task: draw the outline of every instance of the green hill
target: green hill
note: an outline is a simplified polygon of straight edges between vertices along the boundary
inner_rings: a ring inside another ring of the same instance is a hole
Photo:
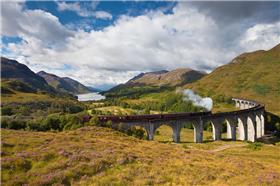
[[[44,78],[41,77],[32,71],[25,65],[18,62],[14,60],[6,59],[8,58],[1,57],[1,87],[2,93],[12,93],[13,91],[28,92],[32,92],[41,91],[54,93],[55,91],[52,87],[48,85]]]
[[[280,44],[267,51],[258,51],[242,54],[234,59],[228,64],[220,67],[196,82],[185,86],[185,88],[190,88],[203,95],[210,96],[217,100],[232,97],[238,97],[251,99],[259,101],[265,104],[267,110],[276,114],[280,115],[280,48]]]
[[[45,79],[30,70],[27,66],[16,61],[1,57],[1,116],[9,116],[8,120],[12,123],[15,119],[19,123],[29,122],[33,119],[43,117],[45,117],[49,114],[62,112],[67,113],[76,113],[83,110],[83,104],[79,103],[73,95],[66,92],[62,92],[55,89],[49,85]]]

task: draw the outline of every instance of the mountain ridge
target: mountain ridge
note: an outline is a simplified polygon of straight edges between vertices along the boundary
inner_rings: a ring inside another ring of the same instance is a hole
[[[91,90],[84,85],[77,81],[71,78],[67,77],[60,77],[54,74],[48,73],[44,71],[39,71],[37,74],[46,80],[47,83],[54,88],[60,90],[58,91],[66,92],[74,94],[81,94],[93,92]]]
[[[178,86],[182,86],[189,83],[193,82],[203,77],[207,73],[198,71],[188,68],[179,68],[172,71],[163,70],[152,72],[141,73],[138,75],[132,78],[125,83],[124,84],[120,84],[112,88],[107,91],[102,92],[104,95],[109,97],[114,96],[129,96],[135,94],[139,95],[145,93],[153,92],[157,92],[169,89],[173,89]]]
[[[1,82],[3,82],[7,85],[6,89],[14,89],[14,90],[23,88],[27,91],[29,92],[42,91],[50,92],[54,93],[55,91],[52,87],[48,85],[47,81],[45,81],[45,79],[40,76],[39,76],[31,70],[25,65],[14,60],[3,57],[1,57]],[[1,88],[5,88],[2,85]]]
[[[180,68],[170,71],[164,70],[152,72],[142,73],[137,76],[136,76],[128,81],[127,84],[133,85],[134,84],[140,84],[158,86],[178,86],[182,84],[186,84],[195,81],[205,75],[206,73],[198,71],[188,68]]]

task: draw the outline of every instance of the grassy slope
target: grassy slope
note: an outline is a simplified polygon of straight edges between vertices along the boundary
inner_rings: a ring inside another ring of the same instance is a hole
[[[160,143],[156,141],[151,141],[139,140],[109,129],[94,127],[85,127],[78,130],[58,133],[46,132],[35,132],[4,130],[1,131],[2,135],[2,183],[5,185],[12,185],[26,183],[33,185],[38,185],[56,183],[90,185],[167,185],[172,184],[177,185],[280,185],[280,154],[279,156],[280,145],[273,146],[269,145],[265,145],[259,150],[255,151],[246,147],[247,143],[243,142],[234,143],[221,141],[217,142],[201,144],[188,143],[192,135],[192,131],[185,129],[182,134],[186,141],[184,144]],[[235,144],[244,145],[219,151],[212,150],[225,145],[233,145]],[[163,135],[168,132],[163,128],[159,133]],[[156,136],[156,140],[160,140],[160,136]]]
[[[53,101],[54,98],[47,94],[33,93],[15,92],[15,94],[3,95],[1,96],[2,102],[3,103],[22,103],[38,101]]]
[[[230,63],[224,66],[218,68],[208,75],[199,80],[191,85],[187,85],[186,88],[190,88],[196,91],[201,94],[208,95],[212,97],[223,95],[230,97],[238,97],[258,100],[259,101],[265,103],[268,110],[279,115],[280,115],[280,77],[279,73],[280,65],[280,45],[279,45],[268,51],[258,51],[250,53],[243,54],[235,59]]]

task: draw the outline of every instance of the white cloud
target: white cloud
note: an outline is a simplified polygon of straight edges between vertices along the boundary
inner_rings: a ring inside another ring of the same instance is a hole
[[[101,19],[112,19],[112,15],[109,13],[105,11],[97,11],[93,12],[94,17]]]
[[[10,2],[1,2],[2,8],[1,18],[2,28],[2,35],[11,36],[17,36],[22,38],[28,43],[32,40],[37,42],[41,42],[42,45],[46,47],[51,47],[49,46],[55,47],[63,45],[67,38],[74,35],[74,33],[66,28],[59,22],[58,18],[51,14],[47,12],[40,10],[23,10],[23,9],[20,3]]]
[[[34,71],[44,70],[62,76],[70,76],[88,85],[116,84],[124,82],[142,71],[148,71],[166,69],[170,70],[181,67],[188,67],[193,69],[210,71],[219,66],[228,62],[238,54],[242,52],[258,49],[267,49],[274,46],[277,41],[277,29],[279,37],[279,23],[267,25],[257,24],[250,28],[243,35],[231,37],[235,39],[231,41],[232,45],[225,47],[226,36],[230,30],[238,29],[238,25],[231,25],[227,28],[220,28],[218,24],[211,18],[191,7],[179,4],[173,9],[173,14],[166,15],[159,11],[149,13],[137,17],[121,16],[114,24],[99,31],[92,30],[88,32],[82,30],[70,31],[59,23],[58,19],[49,13],[40,10],[23,10],[18,6],[9,7],[10,14],[15,13],[13,17],[7,16],[3,16],[6,22],[6,32],[3,34],[18,35],[28,42],[22,42],[18,44],[10,44],[6,47],[12,52],[11,56],[29,65]],[[59,35],[52,30],[55,29],[64,36],[64,45],[55,48],[49,47],[44,44],[49,41],[55,41]],[[36,22],[39,26],[32,27],[32,22]],[[39,23],[48,23],[46,27]],[[258,45],[261,40],[263,45]],[[73,4],[72,9],[76,9]],[[38,34],[41,30],[42,34]]]
[[[240,44],[246,51],[250,51],[262,49],[266,50],[280,43],[280,22],[273,24],[259,24],[255,25],[247,30],[241,39]]]
[[[75,2],[77,3],[71,3],[61,2],[57,2],[58,10],[61,11],[70,10],[68,11],[82,12],[81,8],[79,4],[80,3]]]
[[[69,10],[67,11],[72,11],[76,12],[79,16],[84,17],[94,17],[98,19],[112,19],[112,15],[108,12],[104,11],[95,11],[95,9],[98,4],[97,2],[91,2],[91,6],[90,6],[87,8],[81,6],[78,2],[72,3],[61,2],[57,2],[57,9],[60,11],[64,11]]]

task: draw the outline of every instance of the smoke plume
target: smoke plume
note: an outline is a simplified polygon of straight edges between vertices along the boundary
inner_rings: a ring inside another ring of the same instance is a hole
[[[203,107],[209,111],[211,110],[213,106],[213,102],[211,98],[209,97],[207,97],[203,98],[196,94],[190,89],[185,89],[184,92],[183,90],[184,100],[187,100],[192,101],[195,106],[198,106]]]

